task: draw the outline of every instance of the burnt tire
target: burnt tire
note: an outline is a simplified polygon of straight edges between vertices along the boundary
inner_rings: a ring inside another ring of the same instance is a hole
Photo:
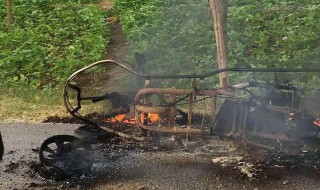
[[[81,139],[77,137],[69,135],[55,135],[45,140],[41,145],[39,152],[39,158],[42,164],[47,167],[56,172],[67,176],[70,176],[83,173],[89,171],[93,163],[92,151],[91,146],[87,144],[81,143]]]

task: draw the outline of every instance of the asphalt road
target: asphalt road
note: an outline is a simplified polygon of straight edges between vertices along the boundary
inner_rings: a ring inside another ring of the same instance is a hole
[[[264,175],[258,179],[252,181],[245,177],[234,167],[224,167],[212,163],[212,157],[221,155],[228,156],[228,151],[232,149],[232,154],[238,154],[242,156],[246,154],[255,154],[255,152],[242,152],[240,149],[235,151],[229,142],[221,142],[215,138],[211,139],[207,139],[205,144],[212,144],[212,152],[204,151],[204,147],[201,145],[191,150],[180,149],[167,151],[160,151],[156,146],[154,151],[143,151],[143,149],[126,151],[127,150],[118,150],[118,152],[127,152],[116,159],[101,159],[94,164],[93,170],[96,177],[84,180],[84,185],[80,186],[65,186],[69,181],[56,182],[46,180],[42,178],[34,172],[31,166],[38,163],[38,148],[45,139],[53,135],[64,134],[73,134],[78,125],[64,124],[18,124],[0,124],[0,129],[2,133],[5,146],[5,155],[2,161],[0,161],[0,189],[99,189],[128,189],[132,190],[141,189],[227,189],[239,189],[264,190],[271,189],[304,189],[309,190],[320,189],[320,176],[317,170],[306,168],[298,168],[294,169],[279,167],[269,168],[262,172]],[[94,148],[103,157],[103,149],[104,145],[98,145]]]
[[[5,151],[3,159],[0,163],[0,189],[25,189],[34,185],[44,183],[39,177],[33,175],[29,165],[34,162],[38,162],[38,149],[43,141],[47,138],[53,135],[64,134],[74,134],[74,131],[77,125],[65,124],[30,124],[17,123],[13,124],[0,124],[0,128],[3,138]]]

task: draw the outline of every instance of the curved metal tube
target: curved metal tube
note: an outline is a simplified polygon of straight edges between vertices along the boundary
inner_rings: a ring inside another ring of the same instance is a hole
[[[68,80],[72,80],[73,77],[83,71],[88,69],[97,65],[106,64],[115,64],[128,71],[138,76],[146,78],[165,78],[169,79],[180,78],[199,78],[201,79],[216,75],[225,72],[279,72],[283,73],[288,72],[320,72],[320,68],[311,69],[309,68],[300,69],[292,68],[228,68],[216,70],[202,74],[181,75],[150,75],[138,72],[130,68],[123,64],[113,60],[102,60],[97,62],[96,62],[89,65],[79,70],[71,75]]]

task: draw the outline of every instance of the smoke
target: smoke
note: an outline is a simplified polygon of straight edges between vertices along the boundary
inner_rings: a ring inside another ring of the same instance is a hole
[[[139,35],[130,39],[134,51],[138,51],[142,53],[146,56],[146,73],[151,74],[188,74],[199,73],[207,71],[208,67],[212,69],[215,68],[215,57],[216,52],[215,47],[213,25],[209,4],[207,0],[177,1],[170,0],[161,2],[157,5],[157,17],[155,18],[146,19],[144,24],[139,29]],[[181,85],[179,86],[189,87],[191,81],[187,80],[180,80],[177,84],[177,81],[166,80],[165,83],[169,86]]]

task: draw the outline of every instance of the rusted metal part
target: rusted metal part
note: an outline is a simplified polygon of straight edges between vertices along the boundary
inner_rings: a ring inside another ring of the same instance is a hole
[[[198,91],[183,89],[155,88],[148,88],[140,90],[136,95],[135,100],[135,107],[136,119],[138,126],[142,128],[147,130],[168,133],[191,134],[209,134],[201,129],[196,129],[192,128],[192,118],[193,110],[192,106],[195,100],[195,96],[199,94],[205,96],[211,96],[219,94],[219,95],[224,94],[231,94],[225,91],[221,90],[206,90],[202,92],[201,90]],[[182,95],[189,96],[189,106],[188,117],[187,128],[175,127],[175,105],[177,97]],[[162,116],[160,117],[166,116],[169,121],[169,126],[165,127],[161,126],[150,126],[146,123],[142,123],[140,120],[140,115],[144,113],[149,113],[158,114]],[[154,94],[158,95],[160,101],[160,105],[164,106],[156,106],[140,105],[143,104],[147,104],[143,100],[149,95]],[[162,97],[165,95],[169,95],[170,99],[169,101],[165,103]],[[167,104],[166,106],[162,104]]]
[[[181,89],[163,88],[146,88],[138,91],[135,98],[135,102],[139,102],[146,94],[159,94],[161,95],[166,94],[183,95],[187,95],[192,93],[193,91],[194,90]]]
[[[142,106],[144,105],[135,105],[135,107],[136,111],[144,113],[162,114],[169,113],[172,106],[160,107]]]
[[[169,126],[170,128],[174,128],[175,126],[175,107],[173,106],[171,106],[170,109],[168,116],[169,116]]]
[[[213,134],[216,123],[216,109],[217,97],[212,97],[211,99],[210,114],[210,134]]]
[[[175,125],[175,114],[176,116],[175,108],[176,110],[175,106],[171,106],[170,109],[168,116],[169,118],[169,127],[173,128]],[[169,103],[173,105],[174,105],[174,104],[176,100],[176,95],[174,94],[170,94],[170,98]],[[163,95],[162,96],[163,98]]]
[[[185,134],[202,135],[208,135],[209,133],[200,129],[188,128],[172,127],[168,127],[150,126],[144,125],[141,121],[139,117],[139,115],[142,113],[136,112],[135,111],[136,117],[136,119],[137,125],[143,129],[150,131],[157,132],[165,133],[180,134]]]
[[[135,106],[136,121],[138,126],[146,130],[150,131],[167,133],[182,134],[207,134],[203,130],[191,128],[192,105],[194,97],[193,90],[182,89],[156,88],[147,88],[141,90],[136,94],[135,101],[136,105]],[[188,127],[186,128],[175,127],[175,108],[174,104],[178,95],[189,95],[189,102],[190,106],[188,118]],[[140,115],[144,113],[148,113],[157,114],[161,115],[161,117],[166,116],[168,117],[169,123],[167,127],[159,126],[153,126],[155,125],[150,126],[140,120]],[[165,103],[162,97],[167,94],[169,95],[170,99],[167,103],[167,106],[156,106],[138,105],[146,96],[146,95],[157,94],[160,100],[160,105],[165,104]]]
[[[193,115],[192,102],[194,101],[194,97],[193,92],[191,95],[190,93],[189,100],[189,104],[188,119],[188,123],[187,124],[189,128],[191,127],[192,123],[192,113]]]
[[[204,92],[184,89],[160,88],[146,88],[141,90],[136,94],[135,101],[135,113],[151,113],[160,114],[161,117],[167,115],[169,122],[169,126],[165,127],[161,126],[148,126],[147,123],[141,123],[139,114],[136,115],[137,124],[142,128],[148,130],[160,132],[174,133],[187,134],[204,134],[204,131],[200,129],[192,129],[192,116],[193,112],[192,105],[195,100],[195,97],[198,93],[204,96],[216,94],[223,94],[221,93],[228,94],[224,91],[220,91],[220,89],[217,93],[213,92],[216,90],[205,90]],[[176,97],[182,95],[189,96],[189,110],[188,116],[187,129],[183,128],[175,127],[175,111]],[[169,106],[153,106],[140,105],[142,101],[145,97],[152,94],[157,94],[159,98],[161,105],[164,105],[163,95],[169,95],[169,101],[165,103]]]
[[[196,90],[182,89],[164,88],[144,88],[146,89],[141,89],[136,95],[135,101],[140,100],[143,95],[148,94],[165,94],[184,95],[188,95],[194,92],[196,94],[194,95],[203,96],[211,96],[211,97],[220,95],[231,96],[233,95],[233,93],[225,90],[220,89],[208,90]]]

